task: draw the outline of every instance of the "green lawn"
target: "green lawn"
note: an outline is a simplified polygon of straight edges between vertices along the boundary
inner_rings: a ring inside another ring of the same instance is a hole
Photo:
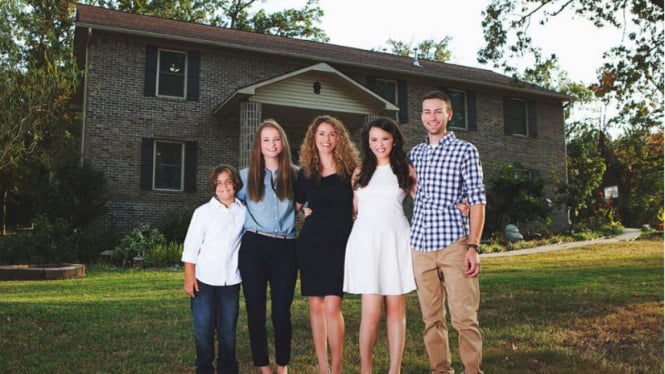
[[[663,240],[655,240],[595,246],[533,255],[483,259],[483,272],[481,276],[481,327],[485,338],[484,367],[485,373],[663,373]],[[193,373],[194,349],[188,299],[181,289],[183,273],[176,271],[125,271],[93,266],[84,279],[63,281],[0,282],[0,372],[15,373]],[[314,373],[315,360],[309,331],[306,301],[298,293],[293,306],[294,340],[291,373]],[[421,338],[422,327],[416,294],[412,292],[407,303],[408,327],[403,373],[428,373],[427,361]],[[359,361],[357,343],[359,320],[359,297],[345,297],[344,308],[346,327],[345,373],[357,373]],[[238,354],[242,373],[253,373],[243,308],[238,333]],[[385,334],[382,329],[375,356],[375,373],[387,372],[388,363]],[[462,371],[456,352],[456,334],[451,333],[454,363],[458,373]]]

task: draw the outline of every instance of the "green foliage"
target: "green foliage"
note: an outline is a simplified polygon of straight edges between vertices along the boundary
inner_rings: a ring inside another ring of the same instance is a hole
[[[164,243],[158,243],[148,249],[145,258],[145,265],[149,267],[158,267],[162,268],[166,267],[170,267],[181,263],[181,258],[183,250],[183,244],[176,242],[166,242]]]
[[[155,224],[155,226],[164,236],[167,242],[174,242],[172,241],[183,243],[194,211],[197,206],[190,206],[182,205],[182,206],[171,208],[165,214],[159,218]]]
[[[639,227],[643,224],[649,224],[655,227],[658,225],[658,212],[663,206],[664,185],[663,131],[652,133],[645,130],[640,130],[625,135],[619,138],[611,144],[613,158],[609,164],[608,171],[615,178],[613,183],[619,186],[620,197],[617,202],[617,208],[624,224],[631,227]]]
[[[76,262],[76,243],[71,240],[69,224],[64,219],[57,219],[52,222],[44,215],[38,215],[33,222],[33,228],[31,231],[21,232],[15,235],[5,237],[2,251],[0,251],[0,262],[8,264],[37,264],[67,262]]]
[[[99,260],[101,251],[113,250],[118,243],[120,239],[115,226],[106,222],[99,222],[96,220],[89,224],[74,231],[72,240],[75,240],[77,247],[77,262],[88,264],[96,263]]]
[[[664,57],[663,2],[638,0],[619,2],[611,0],[594,1],[584,0],[554,0],[550,1],[532,0],[506,1],[502,0],[492,0],[483,12],[482,26],[486,45],[477,54],[480,63],[493,63],[496,68],[500,67],[517,78],[540,84],[549,79],[546,72],[550,71],[557,58],[554,54],[544,59],[542,48],[534,44],[529,33],[544,32],[539,26],[547,25],[553,18],[569,17],[584,18],[597,27],[610,27],[626,35],[621,44],[604,53],[604,64],[599,67],[597,82],[589,87],[597,97],[608,103],[614,100],[619,103],[619,115],[610,121],[618,126],[647,129],[652,129],[662,124],[664,77],[662,61]],[[533,67],[520,75],[516,66],[528,61],[530,56]]]
[[[134,257],[140,256],[146,259],[151,249],[159,244],[165,244],[166,242],[162,233],[161,233],[156,229],[150,229],[145,231],[135,228],[127,235],[123,237],[113,251],[112,260],[121,267],[126,267],[131,265]]]
[[[321,20],[323,13],[318,4],[318,0],[310,0],[300,9],[286,9],[268,14],[263,8],[253,13],[254,8],[259,2],[255,0],[147,0],[139,1],[117,0],[90,0],[86,3],[133,13],[206,24],[253,32],[306,39],[324,42],[329,41],[324,30],[316,26]]]
[[[115,229],[110,225],[93,222],[85,227],[74,229],[69,222],[62,218],[49,219],[45,214],[38,214],[33,220],[32,230],[20,231],[15,234],[4,237],[0,249],[0,263],[9,264],[33,264],[70,262],[89,264],[97,260],[102,251],[112,249],[118,241]]]
[[[450,60],[451,54],[449,47],[451,39],[448,35],[438,42],[432,39],[424,40],[414,47],[411,43],[390,39],[386,42],[391,49],[391,53],[401,56],[409,57],[414,55],[414,49],[417,49],[418,57],[422,59],[439,62],[446,62]]]
[[[591,215],[594,198],[602,183],[602,179],[606,169],[605,160],[600,153],[598,149],[599,132],[592,130],[588,130],[579,133],[573,138],[567,142],[567,156],[568,184],[560,182],[559,188],[562,195],[565,196],[565,206],[571,209],[571,220],[575,223]]]
[[[76,88],[78,83],[76,69],[67,37],[71,25],[69,1],[59,1],[39,2],[14,1],[0,7],[0,29],[7,32],[0,34],[0,44],[3,48],[0,57],[0,172],[19,165],[23,157],[34,152],[52,133],[64,131],[67,122],[69,98]]]
[[[518,226],[527,226],[540,230],[546,228],[550,224],[549,214],[551,209],[548,202],[544,196],[544,181],[538,177],[525,178],[517,176],[515,166],[502,164],[488,182],[487,205],[485,232],[490,233],[500,232],[508,224],[514,224]]]

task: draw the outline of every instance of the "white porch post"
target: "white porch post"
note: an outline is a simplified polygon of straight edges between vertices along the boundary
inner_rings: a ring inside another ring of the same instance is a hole
[[[239,151],[238,170],[247,167],[249,163],[250,155],[255,133],[261,121],[262,111],[261,103],[248,101],[240,102],[240,122]]]

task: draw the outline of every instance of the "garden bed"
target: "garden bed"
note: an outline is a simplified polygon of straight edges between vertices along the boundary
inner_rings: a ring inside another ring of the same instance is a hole
[[[6,265],[0,266],[0,281],[9,280],[57,280],[81,278],[85,277],[85,265],[79,264],[59,263],[61,264],[16,265]]]

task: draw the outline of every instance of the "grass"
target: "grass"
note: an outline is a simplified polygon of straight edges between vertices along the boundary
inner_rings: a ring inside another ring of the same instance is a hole
[[[480,321],[485,340],[483,369],[488,373],[577,373],[600,372],[625,373],[663,373],[663,240],[659,239],[594,246],[534,255],[483,259]],[[193,373],[194,350],[189,304],[182,290],[182,272],[170,270],[150,271],[118,270],[91,266],[85,279],[62,281],[0,282],[0,371],[10,373]],[[309,329],[306,301],[297,293],[292,310],[294,327],[291,373],[314,373],[315,361]],[[407,301],[407,342],[402,372],[407,374],[428,372],[426,355],[422,341],[420,314],[416,295],[412,292]],[[357,344],[360,315],[359,297],[349,296],[344,301],[346,328],[345,373],[357,373],[359,361]],[[238,331],[238,355],[242,373],[253,373],[247,337],[245,313],[242,308]],[[383,328],[375,352],[375,373],[386,372],[388,365],[385,332]],[[456,333],[450,331],[454,364],[458,372],[462,371],[457,354]]]

